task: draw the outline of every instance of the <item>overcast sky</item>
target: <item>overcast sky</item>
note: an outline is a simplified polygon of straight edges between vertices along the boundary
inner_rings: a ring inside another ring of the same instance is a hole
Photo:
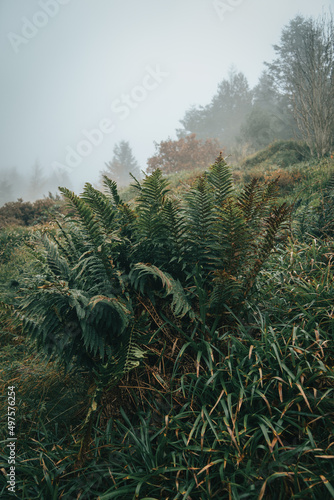
[[[95,182],[106,161],[112,160],[114,144],[122,140],[128,140],[141,167],[145,169],[147,160],[154,152],[154,142],[176,137],[175,131],[186,110],[192,105],[209,103],[217,88],[219,82],[226,78],[232,65],[244,73],[253,88],[264,68],[263,62],[272,60],[274,56],[272,45],[279,42],[282,29],[297,14],[316,17],[334,7],[334,0],[83,0],[0,0],[0,7],[2,111],[0,117],[0,170],[15,166],[20,172],[29,172],[37,160],[46,172],[62,167],[66,168],[72,178],[72,188],[79,190],[84,181]]]

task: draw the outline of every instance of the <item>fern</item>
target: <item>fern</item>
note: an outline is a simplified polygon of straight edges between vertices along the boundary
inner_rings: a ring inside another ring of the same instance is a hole
[[[178,276],[182,274],[187,264],[186,259],[186,222],[184,214],[179,204],[176,200],[167,200],[162,209],[162,217],[167,234],[166,242],[164,246],[165,256],[163,264],[165,269],[176,274]]]
[[[217,205],[221,205],[226,199],[232,195],[234,191],[234,187],[231,169],[230,168],[225,161],[221,152],[212,166],[207,176],[208,184],[213,187],[214,193],[214,200]]]
[[[243,212],[245,217],[249,224],[255,225],[261,218],[267,215],[271,208],[275,205],[278,192],[278,178],[266,183],[260,183],[259,179],[253,178],[250,183],[246,185],[241,194],[238,196],[237,203]]]
[[[147,288],[153,286],[148,278],[152,278],[161,282],[162,286],[165,291],[162,297],[167,297],[171,294],[172,298],[171,308],[175,317],[182,317],[189,313],[193,317],[191,313],[191,305],[179,280],[174,279],[169,274],[162,271],[155,266],[141,263],[134,264],[134,266],[129,276],[131,282],[135,289],[141,291],[139,292],[143,295],[147,294]]]
[[[117,187],[117,183],[109,178],[105,175],[103,175],[103,183],[104,185],[108,190],[110,194],[112,200],[115,207],[121,206],[123,202],[120,197],[118,191]]]
[[[114,220],[117,213],[110,202],[107,196],[94,188],[92,186],[90,183],[86,183],[84,189],[83,193],[82,198],[86,203],[92,210],[95,216],[98,220],[100,225],[104,230],[107,233],[113,230],[114,226]]]
[[[157,240],[158,241],[162,238],[165,232],[165,228],[163,218],[161,215],[161,211],[167,199],[167,194],[169,190],[167,188],[167,181],[163,178],[160,170],[156,170],[153,174],[145,178],[141,185],[134,185],[139,191],[139,195],[137,199],[138,227],[141,238],[150,238],[151,241]]]
[[[285,205],[276,206],[277,181],[265,185],[253,180],[240,195],[236,195],[230,169],[220,154],[215,162],[186,195],[182,203],[171,197],[166,180],[158,170],[134,185],[139,193],[131,208],[121,200],[114,182],[105,177],[104,182],[107,191],[104,195],[87,183],[82,195],[78,196],[63,187],[61,192],[75,210],[75,216],[59,222],[59,232],[52,238],[44,238],[45,258],[45,277],[40,279],[33,278],[22,288],[16,313],[23,324],[23,330],[47,356],[57,358],[68,367],[72,364],[90,372],[94,386],[92,403],[84,427],[85,436],[99,403],[103,387],[115,383],[130,370],[138,366],[145,352],[145,346],[155,334],[156,330],[145,336],[137,335],[145,318],[145,328],[162,330],[167,341],[175,341],[164,326],[173,316],[177,323],[184,324],[189,338],[197,333],[207,340],[209,335],[217,335],[216,326],[225,323],[227,311],[232,311],[230,317],[243,306],[267,258],[275,249],[278,237],[288,224],[290,208]],[[193,333],[188,335],[188,323],[192,323]],[[162,320],[164,312],[168,317]]]
[[[168,240],[168,231],[163,211],[168,199],[167,181],[162,176],[161,172],[158,170],[149,176],[146,176],[142,183],[135,186],[138,190],[139,194],[136,200],[136,206],[135,208],[137,217],[133,234],[134,240],[134,246],[132,254],[132,260],[137,261],[145,260],[161,265],[162,260],[170,260],[165,258],[167,249],[167,256],[169,250],[170,244]]]
[[[69,266],[67,260],[60,255],[59,250],[64,251],[64,250],[57,241],[52,242],[49,238],[45,237],[43,239],[43,243],[47,251],[47,263],[50,269],[55,276],[61,276],[68,281],[70,273]]]
[[[103,239],[99,223],[97,218],[94,214],[93,210],[87,205],[84,200],[66,188],[59,187],[59,190],[70,203],[76,210],[80,218],[76,220],[87,232],[90,242],[97,248],[103,243]]]
[[[140,362],[145,356],[146,352],[135,342],[135,336],[134,325],[132,328],[128,328],[126,332],[122,335],[122,345],[115,354],[110,356],[107,363],[94,370],[95,375],[102,387],[106,388],[116,384],[123,376],[135,368],[139,366]]]
[[[106,196],[92,188],[91,184],[86,184],[85,191],[82,198],[78,197],[68,190],[62,189],[63,194],[67,197],[77,210],[78,214],[78,219],[74,222],[87,231],[83,236],[82,240],[86,241],[86,252],[82,253],[79,260],[78,267],[80,267],[85,259],[89,256],[91,261],[90,270],[95,274],[97,279],[103,279],[102,277],[105,273],[109,280],[117,280],[112,259],[117,257],[122,250],[120,243],[123,243],[118,235],[120,234],[116,222],[114,225],[114,211]]]
[[[196,186],[185,197],[186,202],[184,208],[186,229],[187,233],[187,250],[188,259],[193,266],[197,264],[202,267],[205,272],[212,268],[211,261],[213,256],[212,251],[213,237],[212,228],[215,220],[214,213],[214,203],[212,195],[208,188],[207,182],[203,176],[198,181]]]
[[[278,207],[274,207],[269,215],[263,220],[263,227],[264,231],[261,236],[261,240],[256,249],[255,259],[254,259],[250,270],[245,280],[245,287],[244,296],[247,296],[252,287],[259,272],[264,263],[267,259],[272,251],[274,250],[277,237],[281,231],[288,229],[291,215],[291,208],[285,203]]]

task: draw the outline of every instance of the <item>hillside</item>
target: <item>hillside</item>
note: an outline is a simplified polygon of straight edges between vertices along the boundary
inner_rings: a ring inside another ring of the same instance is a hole
[[[157,170],[138,185],[118,192],[116,184],[106,179],[103,193],[88,184],[80,196],[62,188],[69,216],[24,227],[10,226],[0,230],[0,295],[2,316],[0,366],[2,381],[2,441],[14,428],[16,439],[16,498],[144,499],[246,499],[334,498],[334,478],[333,321],[334,161],[332,157],[315,160],[290,141],[277,143],[238,164],[221,156],[207,170],[164,176]],[[8,420],[8,387],[15,395],[15,420]],[[6,498],[9,478],[4,472],[0,477],[0,496]],[[8,449],[0,451],[2,470],[8,470]]]

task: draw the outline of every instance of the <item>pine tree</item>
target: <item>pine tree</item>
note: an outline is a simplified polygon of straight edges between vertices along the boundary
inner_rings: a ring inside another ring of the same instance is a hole
[[[29,181],[28,190],[28,198],[32,201],[43,195],[43,190],[46,189],[46,184],[47,180],[44,174],[43,168],[42,168],[37,160],[36,160],[31,170],[31,173]]]
[[[120,141],[119,144],[116,144],[113,150],[114,155],[111,161],[106,164],[107,169],[102,172],[102,175],[105,175],[115,181],[116,181],[119,186],[124,186],[130,183],[131,179],[130,174],[138,178],[140,177],[140,168],[137,161],[133,155],[129,142],[125,141]]]

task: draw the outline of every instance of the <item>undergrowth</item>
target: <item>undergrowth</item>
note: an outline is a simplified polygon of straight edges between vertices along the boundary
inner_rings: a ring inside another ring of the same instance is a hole
[[[220,156],[213,168],[195,180],[185,194],[169,191],[168,183],[158,172],[135,184],[136,199],[129,204],[121,199],[114,182],[106,179],[107,194],[102,194],[88,185],[80,198],[64,188],[63,192],[72,208],[71,216],[59,220],[58,229],[35,228],[33,232],[1,233],[9,251],[3,251],[0,269],[2,310],[0,375],[2,388],[1,415],[0,498],[43,499],[209,499],[329,499],[334,497],[333,300],[333,261],[331,164],[325,159],[314,171],[307,165],[301,179],[285,197],[274,177],[235,189],[230,169]],[[7,406],[7,387],[16,386],[16,493],[8,493]],[[112,316],[118,330],[109,324]]]

